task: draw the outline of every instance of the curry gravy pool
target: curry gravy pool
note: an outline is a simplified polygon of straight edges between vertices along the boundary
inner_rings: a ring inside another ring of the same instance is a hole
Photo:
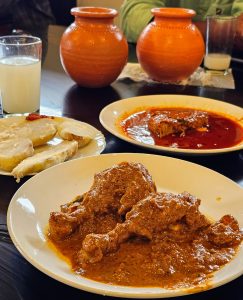
[[[243,141],[243,128],[240,124],[240,122],[222,114],[206,111],[180,107],[174,108],[156,108],[153,107],[142,110],[138,110],[133,112],[126,113],[119,119],[118,126],[126,136],[132,139],[145,144],[155,145],[167,147],[186,149],[215,149],[228,148],[236,145]]]
[[[73,201],[62,206],[60,212],[52,212],[50,216],[48,238],[60,253],[70,261],[73,271],[85,277],[101,282],[117,285],[145,287],[184,288],[195,286],[203,283],[207,284],[214,271],[218,270],[233,258],[243,238],[243,234],[233,216],[225,215],[218,221],[213,223],[199,211],[200,199],[185,191],[179,194],[157,192],[155,184],[147,169],[140,163],[121,162],[121,163],[94,175],[94,181],[89,191],[78,197]]]

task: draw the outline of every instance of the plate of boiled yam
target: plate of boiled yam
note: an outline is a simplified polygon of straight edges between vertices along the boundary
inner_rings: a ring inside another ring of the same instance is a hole
[[[71,159],[93,155],[98,155],[104,150],[106,143],[103,134],[95,128],[89,124],[65,117],[57,117],[34,114],[30,114],[27,116],[17,116],[0,119],[0,174],[13,176],[18,183],[24,176],[35,174],[54,165],[58,164]]]

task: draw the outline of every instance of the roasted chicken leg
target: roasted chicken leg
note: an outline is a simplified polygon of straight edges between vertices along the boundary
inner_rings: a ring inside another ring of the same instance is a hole
[[[124,223],[120,223],[111,231],[105,234],[91,234],[87,235],[83,242],[81,250],[79,254],[79,260],[82,262],[87,262],[92,263],[100,261],[104,254],[116,251],[121,243],[122,243],[132,236],[140,236],[151,240],[154,233],[163,231],[170,225],[175,223],[183,219],[190,229],[193,230],[209,225],[209,221],[199,212],[198,208],[200,204],[200,200],[189,193],[185,192],[180,194],[166,193],[151,193],[145,198],[135,204],[131,210],[126,215],[126,219]]]
[[[119,164],[103,171],[94,176],[94,181],[89,191],[83,195],[82,200],[76,202],[69,207],[65,206],[61,207],[61,212],[51,212],[49,220],[49,229],[52,239],[57,240],[63,239],[70,235],[79,225],[87,219],[93,217],[97,214],[104,214],[110,212],[117,212],[120,216],[124,216],[137,202],[147,196],[152,192],[156,192],[156,187],[147,169],[141,163],[135,163],[123,162]]]

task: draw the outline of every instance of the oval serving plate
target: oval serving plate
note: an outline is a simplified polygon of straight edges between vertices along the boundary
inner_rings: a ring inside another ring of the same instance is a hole
[[[78,149],[78,152],[70,159],[75,159],[81,157],[91,156],[94,155],[98,155],[105,149],[106,143],[104,135],[98,130],[94,127],[87,123],[83,122],[73,119],[65,117],[54,116],[55,121],[58,123],[66,121],[74,122],[80,124],[86,128],[88,132],[92,132],[93,138],[87,145],[83,147]],[[6,118],[0,120],[0,130],[6,126],[10,126],[14,123],[16,127],[17,125],[23,121],[26,117],[24,116],[15,116]],[[41,152],[47,150],[63,141],[56,133],[55,137],[42,146],[35,147],[35,153]],[[0,175],[12,176],[11,173],[0,169]]]
[[[233,181],[216,172],[202,166],[182,160],[158,155],[127,153],[118,154],[105,154],[72,160],[45,170],[31,178],[20,187],[13,197],[9,205],[7,216],[8,229],[12,240],[19,251],[32,265],[51,277],[67,285],[97,294],[128,298],[164,298],[195,293],[222,285],[240,276],[243,272],[243,247],[241,246],[237,254],[231,262],[215,273],[211,280],[203,285],[188,289],[169,289],[145,287],[131,287],[112,285],[94,281],[75,274],[65,260],[61,259],[49,245],[45,233],[47,228],[50,211],[59,211],[60,205],[68,202],[89,189],[93,181],[94,174],[123,161],[143,163],[152,176],[159,191],[179,193],[183,191],[187,191],[201,199],[200,211],[216,220],[226,214],[231,214],[240,221],[240,226],[243,227],[242,213],[243,209],[243,189]],[[45,195],[39,192],[45,189]]]
[[[243,149],[243,140],[238,144],[229,148],[211,149],[187,149],[167,147],[142,143],[131,138],[126,135],[119,124],[122,116],[131,112],[147,109],[152,107],[165,108],[181,107],[208,111],[224,115],[234,120],[243,127],[243,109],[237,106],[224,102],[208,98],[194,96],[180,95],[150,95],[148,96],[142,96],[125,99],[111,103],[102,110],[100,114],[100,121],[104,128],[117,137],[130,143],[146,148],[161,152],[167,152],[176,154],[191,155],[205,155],[222,153],[240,150]]]

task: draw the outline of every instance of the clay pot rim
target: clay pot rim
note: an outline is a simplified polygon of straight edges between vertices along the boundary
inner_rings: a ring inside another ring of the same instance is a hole
[[[71,9],[71,14],[78,17],[91,18],[113,18],[118,15],[118,11],[117,10],[112,8],[99,7],[95,7],[89,6],[91,7],[86,6],[88,7],[75,7]]]
[[[151,13],[155,16],[169,18],[191,18],[195,16],[196,14],[195,10],[183,8],[165,7],[160,7],[162,8],[155,8],[151,9]]]

